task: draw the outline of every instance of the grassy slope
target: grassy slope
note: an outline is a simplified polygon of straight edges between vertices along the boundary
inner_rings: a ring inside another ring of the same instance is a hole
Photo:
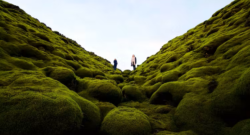
[[[146,92],[154,92],[150,99],[150,103],[157,104],[170,104],[176,107],[174,117],[176,125],[179,130],[187,130],[191,129],[197,133],[205,135],[222,134],[228,134],[233,126],[241,120],[250,118],[249,111],[249,96],[249,85],[248,81],[250,66],[250,0],[235,0],[230,4],[213,14],[211,18],[191,29],[186,33],[171,40],[161,48],[159,52],[150,57],[133,72],[129,75],[133,79],[146,77],[145,83],[141,86],[145,88]],[[151,87],[160,82],[162,84],[158,90]]]
[[[103,71],[107,70],[111,70],[112,66],[108,61],[102,58],[97,56],[93,53],[87,51],[74,41],[64,36],[58,32],[52,30],[43,23],[27,14],[23,10],[16,6],[0,1],[0,42],[1,46],[0,50],[1,58],[4,58],[6,60],[1,60],[1,65],[6,65],[5,67],[1,66],[1,70],[21,69],[25,69],[27,67],[20,65],[22,64],[33,68],[30,69],[38,70],[41,68],[48,66],[59,66],[68,68],[73,70],[73,71],[78,69],[81,67],[85,67],[93,69],[97,69]]]

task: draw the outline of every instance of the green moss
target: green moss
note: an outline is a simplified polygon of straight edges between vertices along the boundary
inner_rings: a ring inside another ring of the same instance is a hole
[[[222,73],[222,69],[220,67],[216,66],[203,66],[205,67],[194,68],[192,69],[188,72],[182,76],[181,75],[180,80],[187,80],[191,78],[197,77],[201,77],[210,76]]]
[[[170,112],[173,108],[172,106],[168,105],[164,106],[161,106],[156,108],[155,111],[157,113],[161,113],[165,114]]]
[[[134,101],[138,101],[143,102],[141,101],[145,100],[145,97],[141,90],[137,87],[135,86],[129,85],[127,85],[122,88],[122,92],[125,97],[124,97],[126,101],[132,100]]]
[[[144,76],[134,76],[135,83],[141,85],[144,83],[145,83],[145,82],[147,78]]]
[[[22,135],[41,134],[61,134],[67,132],[72,133],[81,129],[81,128],[85,128],[89,125],[95,125],[95,129],[100,123],[100,114],[98,108],[92,104],[88,101],[80,97],[75,93],[69,90],[65,86],[58,82],[52,79],[46,77],[41,74],[33,72],[26,72],[28,73],[19,74],[19,76],[14,75],[15,78],[11,85],[3,89],[1,88],[0,94],[1,98],[0,103],[1,105],[0,114],[1,112],[0,119],[5,122],[0,123],[1,134],[18,134]]]
[[[41,33],[35,33],[35,35],[41,39],[46,41],[51,42],[51,40],[45,35]]]
[[[189,131],[175,132],[166,131],[162,131],[156,134],[157,135],[197,135],[197,134],[190,130]]]
[[[40,51],[36,48],[32,46],[28,45],[23,45],[21,46],[20,47],[21,51],[21,55],[25,57],[28,57],[40,60],[47,60],[51,59],[46,55],[46,53]]]
[[[122,94],[121,89],[110,82],[106,80],[90,80],[87,82],[87,86],[86,90],[88,91],[89,95],[101,101],[111,102],[112,103],[116,105],[116,104],[120,103],[122,98]]]
[[[121,89],[127,84],[125,83],[122,83],[118,84],[118,87]]]
[[[158,88],[163,84],[160,82],[158,83],[157,83],[152,86],[146,86],[145,89],[146,91],[145,92],[148,98],[150,98],[153,93],[158,90]]]
[[[92,70],[93,76],[96,77],[97,75],[101,76],[105,76],[105,75],[102,71],[98,70]]]
[[[0,58],[0,63],[1,67],[0,65],[0,71],[9,71],[13,69],[13,66],[5,60],[1,60]]]
[[[11,61],[12,64],[19,68],[27,70],[35,70],[36,68],[36,66],[32,63],[28,61],[22,59],[12,58]]]
[[[234,126],[231,130],[230,135],[248,135],[250,132],[250,119],[245,120],[241,121]]]
[[[18,24],[17,26],[23,30],[27,32],[28,30],[26,26],[22,24]]]
[[[174,68],[174,65],[171,63],[165,63],[167,64],[163,64],[160,69],[162,73],[163,72],[170,70]]]
[[[95,78],[98,79],[107,79],[107,77],[100,75],[96,75]]]
[[[115,83],[119,83],[117,84],[124,82],[124,79],[122,75],[109,75],[108,78],[113,80],[117,82]]]
[[[120,108],[116,108],[109,112],[102,122],[101,131],[103,134],[108,135],[150,135],[151,133],[151,126],[149,121],[148,120],[148,116],[136,109],[132,108],[122,107],[118,107]]]
[[[204,96],[206,95],[199,95],[192,93],[190,93],[185,95],[183,100],[180,103],[176,109],[174,117],[177,126],[182,130],[190,130],[190,129],[194,131],[198,134],[208,135],[221,134],[228,134],[224,132],[225,126],[224,122],[219,118],[213,115],[213,109],[214,108],[210,107],[209,103],[211,99]]]
[[[124,70],[122,73],[122,74],[124,77],[128,77],[131,72],[131,70]]]
[[[95,104],[99,107],[101,114],[101,115],[102,121],[106,115],[113,109],[117,107],[111,103],[107,102],[99,102]]]
[[[190,89],[185,83],[181,82],[168,82],[170,83],[166,83],[160,86],[158,90],[152,95],[150,99],[150,103],[155,104],[167,104],[165,103],[176,105],[181,101],[183,97],[186,93],[190,92]]]
[[[75,72],[77,76],[82,77],[80,78],[89,77],[93,77],[93,74],[91,70],[87,68],[81,68],[79,69]]]
[[[149,119],[152,129],[152,133],[157,133],[157,132],[165,130],[174,132],[178,131],[174,121],[174,117],[173,117],[175,108],[174,110],[174,107],[169,113],[165,114],[156,112],[157,108],[162,108],[166,106],[167,105],[157,105],[149,104],[148,102],[144,102],[140,103],[141,102],[135,102],[131,101],[129,102],[125,102],[118,105],[120,106],[124,106],[128,107],[135,108],[141,111],[147,115],[148,115]]]
[[[17,45],[13,44],[0,40],[0,42],[1,46],[0,46],[8,55],[13,56],[19,56],[20,54],[20,48],[17,47]]]
[[[59,81],[69,87],[69,86],[74,85],[75,85],[75,79],[76,81],[75,75],[73,71],[67,68],[61,67],[56,67],[58,68],[53,68],[51,72],[47,73],[49,74],[48,76],[54,79]]]
[[[181,74],[177,71],[168,71],[164,73],[162,77],[162,83],[170,82],[173,81],[177,81],[179,77],[179,74]]]
[[[249,87],[250,81],[250,69],[248,68],[249,69],[245,70],[246,71],[242,73],[241,77],[240,77],[238,82],[235,87],[234,93],[241,98],[241,99],[249,101],[248,100],[250,99],[248,98],[250,94],[249,88],[250,86]]]
[[[81,68],[80,64],[78,64],[78,63],[74,61],[66,60],[66,63],[70,66],[74,68],[75,70],[79,70],[77,69]]]

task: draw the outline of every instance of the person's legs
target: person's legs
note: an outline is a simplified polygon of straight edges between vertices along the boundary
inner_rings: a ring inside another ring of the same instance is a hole
[[[113,67],[114,70],[116,70],[115,64]]]
[[[133,65],[133,70],[135,70],[135,65]]]
[[[115,71],[117,67],[117,66],[115,64],[114,69]]]

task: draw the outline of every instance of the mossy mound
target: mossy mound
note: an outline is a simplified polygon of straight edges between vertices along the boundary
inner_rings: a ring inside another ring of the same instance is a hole
[[[93,77],[93,74],[91,70],[87,68],[81,68],[79,69],[75,72],[77,76],[82,77],[80,78],[89,77]]]
[[[163,64],[160,69],[161,72],[164,72],[170,70],[174,68],[174,65],[170,63],[165,63],[167,64]]]
[[[131,100],[136,101],[140,101],[140,102],[146,99],[145,98],[145,97],[141,90],[136,86],[130,85],[126,85],[122,88],[122,92],[125,99],[127,101]]]
[[[122,74],[124,77],[128,77],[131,72],[131,70],[124,70],[122,73]]]
[[[135,83],[140,85],[144,84],[147,78],[144,76],[134,76],[134,79]]]
[[[113,104],[108,102],[99,102],[95,104],[99,107],[101,114],[102,117],[100,118],[104,119],[104,117],[113,109],[117,107]]]
[[[105,76],[105,75],[102,71],[98,70],[92,70],[93,76],[96,77],[97,75],[100,76]]]
[[[123,107],[118,107],[109,112],[105,118],[104,119],[101,126],[101,133],[103,133],[105,135],[150,135],[151,133],[151,126],[149,121],[148,120],[148,116],[138,110],[133,108]]]
[[[154,92],[158,90],[158,88],[163,84],[160,82],[158,83],[157,83],[152,86],[144,86],[144,89],[147,97],[150,98]]]
[[[62,67],[59,67],[55,68],[45,68],[46,72],[47,75],[52,78],[59,81],[64,84],[68,87],[73,89],[74,90],[76,86],[76,80],[75,75],[73,71],[67,68]]]
[[[198,135],[192,131],[188,131],[176,132],[165,131],[161,131],[161,132],[155,134],[158,135]]]
[[[47,77],[40,73],[32,72],[26,72],[20,73],[14,72],[10,72],[7,76],[12,84],[4,88],[1,88],[0,93],[1,99],[0,103],[2,107],[1,106],[0,113],[1,113],[0,118],[2,122],[0,124],[1,134],[18,134],[22,135],[37,134],[43,134],[54,135],[66,133],[73,133],[83,129],[84,130],[94,130],[99,126],[100,122],[100,113],[98,107],[89,101],[82,98],[72,91],[57,81]]]
[[[165,73],[164,73],[162,77],[162,83],[170,82],[173,81],[177,81],[179,77],[179,74],[181,74],[177,71],[169,71]]]
[[[160,88],[152,95],[150,99],[150,103],[155,104],[167,104],[178,105],[178,104],[182,99],[185,94],[189,92],[190,92],[190,88],[185,83],[177,82],[168,82],[170,83],[166,83],[160,86]]]
[[[120,106],[124,106],[128,107],[135,108],[141,111],[147,115],[148,115],[150,123],[151,123],[152,131],[153,134],[155,134],[161,131],[167,130],[168,131],[177,132],[178,130],[175,124],[174,116],[175,108],[173,107],[169,113],[161,113],[157,112],[157,109],[160,108],[170,107],[171,106],[161,105],[156,105],[150,104],[147,102],[137,102],[132,101],[128,102],[124,102],[118,105]]]
[[[122,98],[122,92],[120,88],[116,86],[108,80],[88,80],[85,87],[83,87],[89,94],[91,96],[101,101],[104,101],[112,103],[116,105],[121,102]]]
[[[108,78],[113,80],[116,81],[117,84],[124,82],[124,79],[122,75],[109,75]]]
[[[250,132],[250,119],[246,119],[248,120],[244,120],[236,124],[231,130],[230,135],[248,135]]]

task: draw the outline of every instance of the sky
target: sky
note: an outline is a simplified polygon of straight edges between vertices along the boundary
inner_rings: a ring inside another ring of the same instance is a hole
[[[118,68],[122,70],[132,70],[131,64],[131,60],[133,53],[136,57],[139,65],[145,61],[148,57],[158,52],[162,46],[170,40],[185,33],[190,29],[210,18],[215,12],[234,1],[232,0],[4,0],[10,3],[17,5],[27,13],[43,22],[53,30],[58,31],[67,37],[73,39],[88,51],[90,51],[108,60],[113,64],[114,59],[116,58],[118,62]]]

